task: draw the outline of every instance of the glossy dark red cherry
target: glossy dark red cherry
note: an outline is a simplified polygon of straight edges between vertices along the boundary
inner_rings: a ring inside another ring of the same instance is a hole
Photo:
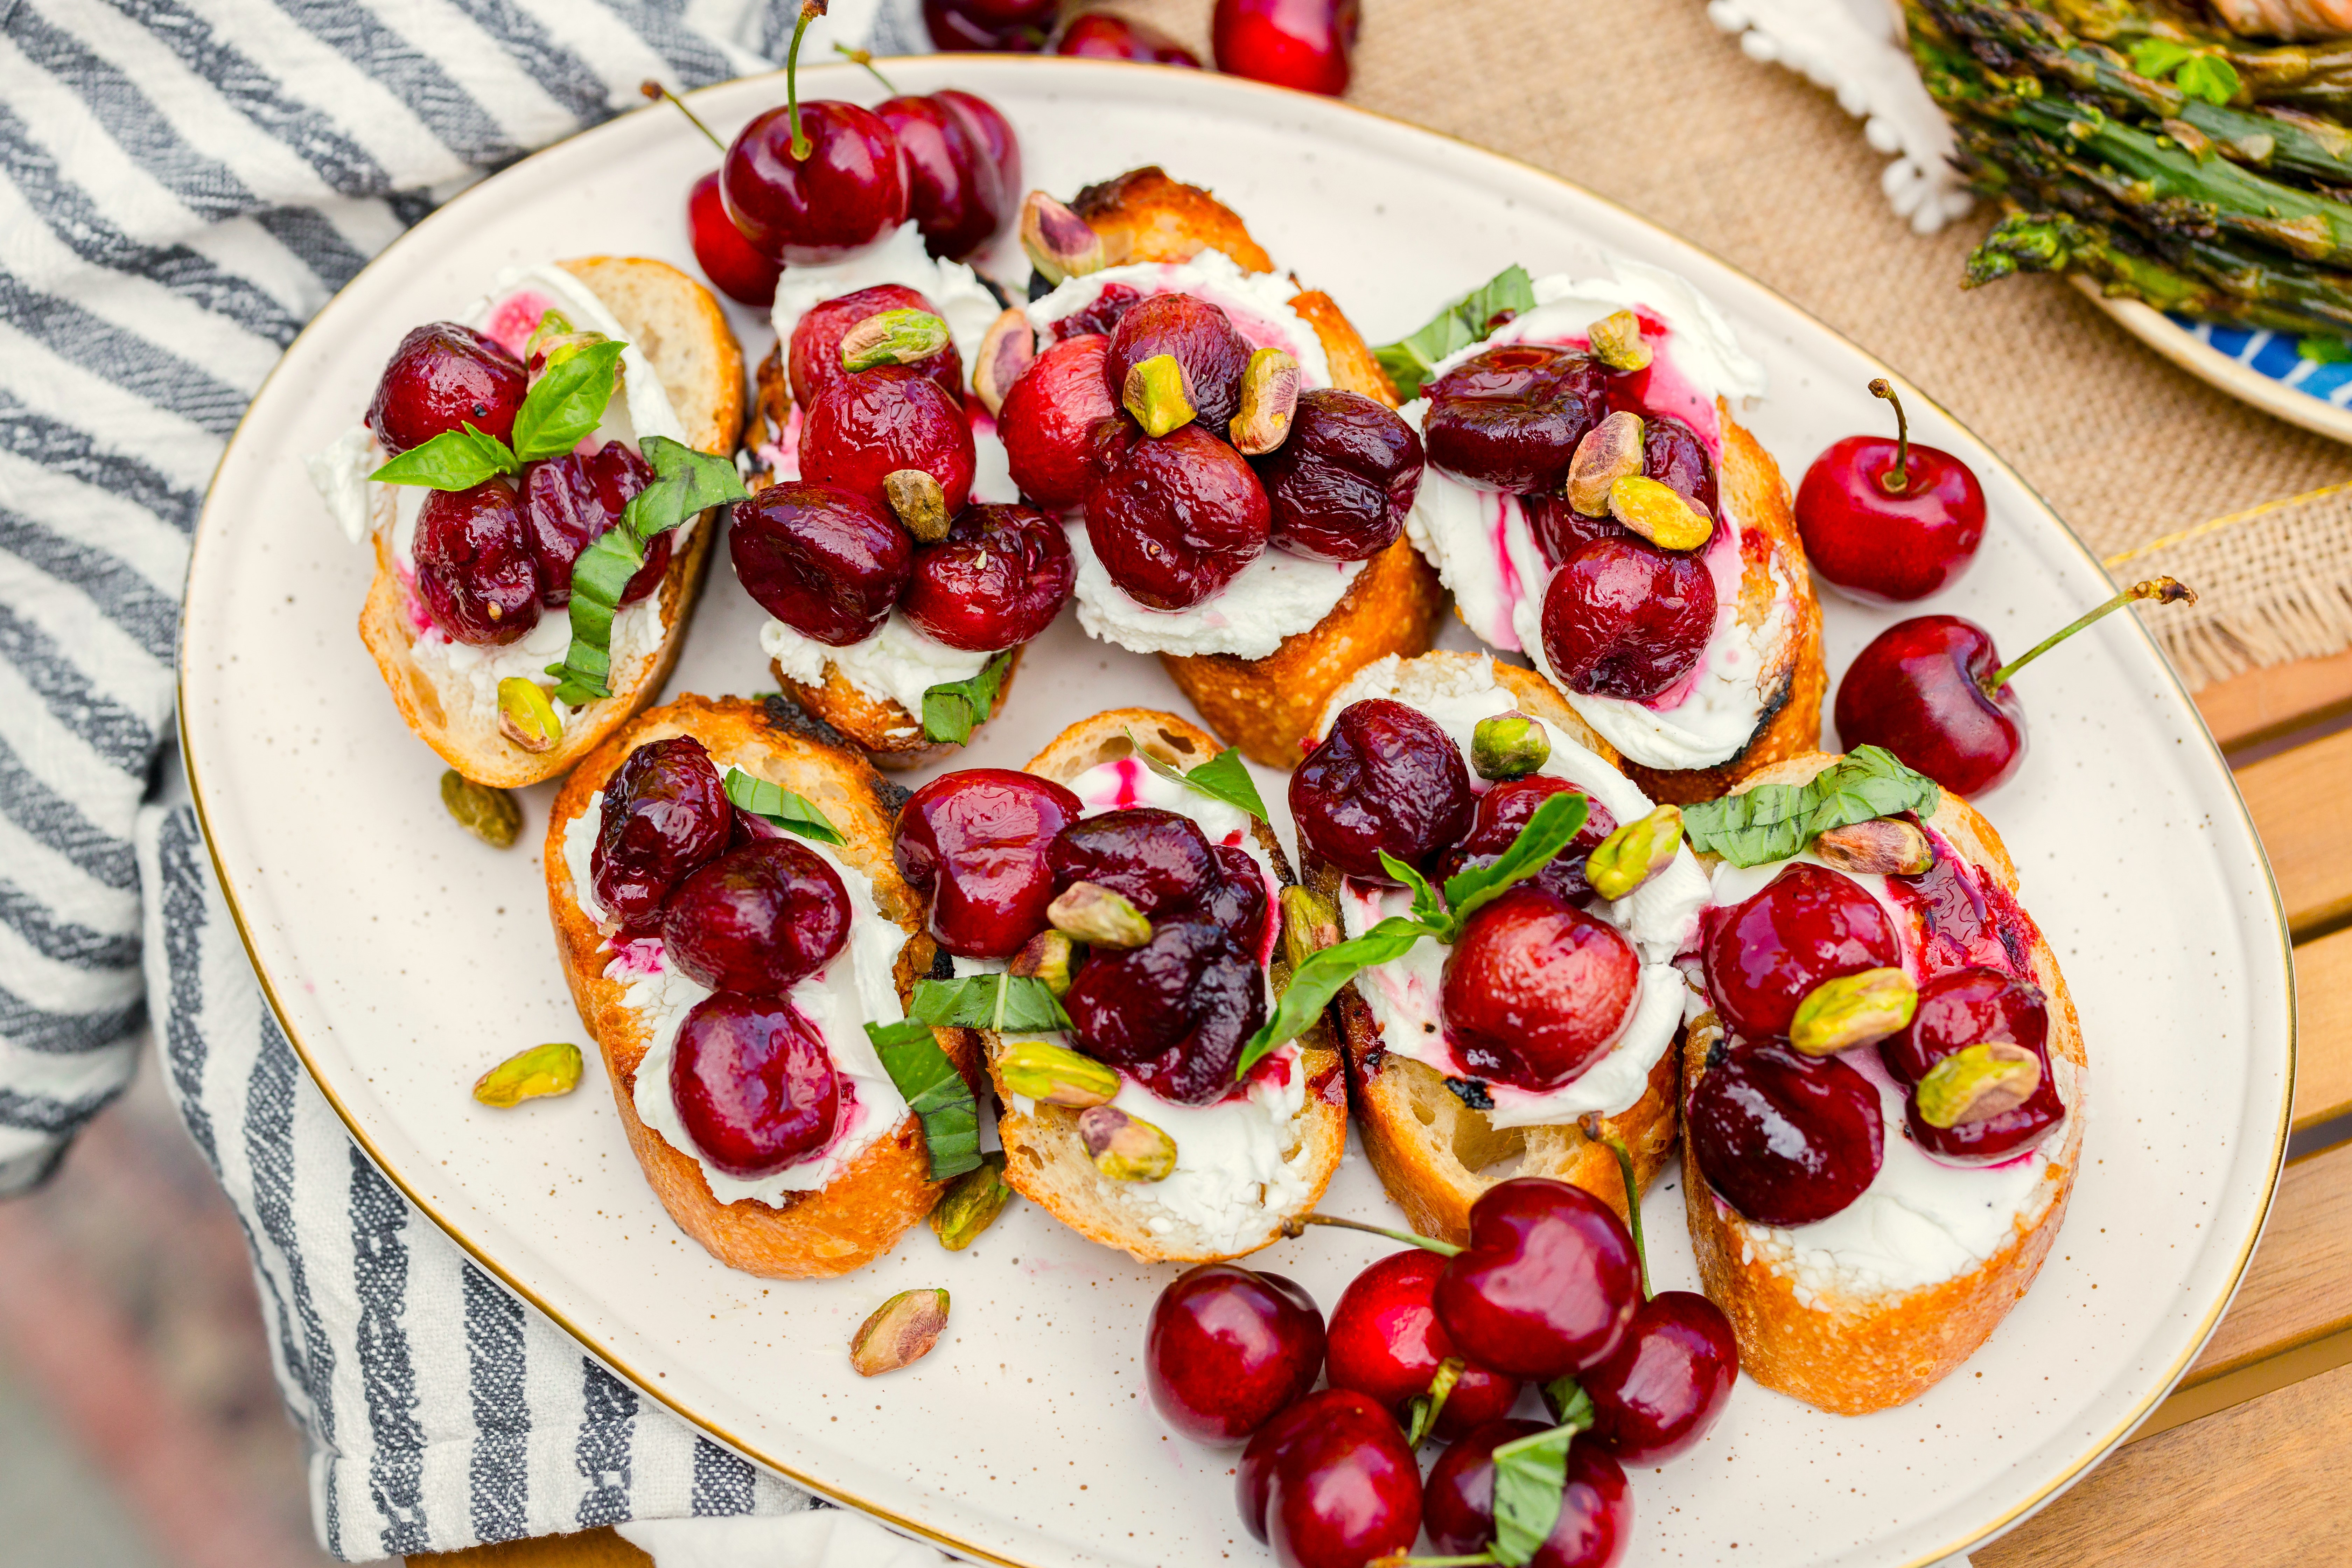
[[[1629,1483],[1620,1464],[1587,1436],[1579,1435],[1569,1444],[1560,1510],[1548,1537],[1529,1560],[1529,1568],[1612,1568],[1622,1560],[1631,1542],[1633,1509]],[[1494,1541],[1494,1449],[1545,1429],[1540,1423],[1517,1419],[1494,1421],[1464,1436],[1439,1458],[1425,1487],[1424,1521],[1432,1542],[1444,1554],[1466,1556],[1488,1551]]]
[[[1643,414],[1643,475],[1666,485],[1697,504],[1711,517],[1722,516],[1716,464],[1703,442],[1686,423],[1672,416]]]
[[[527,391],[526,371],[520,361],[488,337],[457,323],[443,321],[415,327],[404,336],[385,366],[365,416],[365,422],[387,451],[396,454],[469,425],[503,441],[510,440],[513,421]]]
[[[1466,836],[1439,860],[1433,879],[1440,883],[1471,867],[1490,864],[1508,849],[1542,804],[1555,794],[1580,793],[1568,780],[1545,773],[1496,783],[1477,797],[1473,823]],[[1592,892],[1585,872],[1590,855],[1619,825],[1603,805],[1587,796],[1586,819],[1566,848],[1528,879],[1528,885],[1542,888],[1570,903],[1580,902]]]
[[[627,503],[653,479],[653,469],[626,444],[613,440],[589,455],[572,453],[527,464],[522,474],[522,508],[531,552],[538,569],[541,603],[548,608],[563,608],[571,600],[572,570],[580,553],[617,521]],[[671,556],[672,535],[667,531],[654,535],[646,547],[646,563],[625,587],[621,603],[633,604],[650,595],[662,582]]]
[[[1053,342],[1081,336],[1097,334],[1108,337],[1126,312],[1146,297],[1141,290],[1126,283],[1109,282],[1097,285],[1089,301],[1053,322],[1045,331]]]
[[[1640,1304],[1617,1351],[1575,1380],[1593,1406],[1593,1426],[1575,1442],[1594,1444],[1624,1464],[1653,1465],[1678,1457],[1696,1446],[1722,1414],[1737,1379],[1739,1363],[1737,1340],[1724,1313],[1702,1294],[1665,1290]]]
[[[2047,1045],[2048,1014],[2046,996],[2037,985],[1988,967],[1969,966],[1935,974],[1920,985],[1911,1023],[1879,1043],[1880,1056],[1890,1075],[1906,1086],[1916,1083],[1937,1061],[1972,1044],[2009,1042],[2042,1052]]]
[[[949,647],[989,652],[1023,644],[1042,633],[1069,597],[1075,580],[1076,566],[1062,524],[1041,510],[1028,506],[976,504],[969,507],[955,520],[944,542],[916,549],[912,575],[900,606],[910,622]]]
[[[1641,983],[1641,960],[1619,929],[1538,886],[1513,886],[1473,913],[1444,958],[1441,1009],[1450,1044],[1474,1073],[1532,1091],[1546,1091],[1571,1083],[1608,1052],[1631,1014]]]
[[[1327,1389],[1306,1396],[1260,1429],[1244,1451],[1236,1470],[1236,1489],[1244,1528],[1271,1547],[1280,1568],[1360,1568],[1378,1558],[1410,1549],[1420,1530],[1423,1495],[1418,1467],[1396,1424],[1376,1401],[1351,1389]]]
[[[1066,21],[1055,38],[1052,51],[1062,56],[1128,60],[1198,68],[1202,63],[1196,56],[1160,30],[1107,11],[1084,11]]]
[[[840,877],[819,853],[793,838],[753,842],[730,850],[678,882],[664,907],[660,928],[669,963],[689,978],[714,989],[779,995],[823,968],[846,945],[853,910]]]
[[[1361,25],[1359,0],[1218,0],[1213,17],[1213,47],[1218,69],[1279,86],[1336,97],[1347,90],[1351,68],[1351,54]]]
[[[1017,134],[1005,116],[989,100],[960,89],[944,89],[929,96],[957,112],[973,137],[976,149],[994,165],[997,187],[1004,193],[1008,205],[1003,216],[1015,215],[1024,191],[1022,154]]]
[[[689,238],[696,258],[714,288],[740,303],[761,309],[772,307],[782,266],[752,245],[727,213],[721,194],[719,172],[714,170],[698,179],[690,189],[687,212]]]
[[[1603,1200],[1581,1188],[1550,1179],[1519,1177],[1492,1186],[1471,1205],[1468,1247],[1446,1262],[1433,1297],[1439,1316],[1458,1347],[1497,1371],[1541,1382],[1581,1371],[1608,1357],[1622,1338],[1641,1296],[1635,1248],[1624,1224]]]
[[[1096,426],[1118,415],[1118,405],[1106,385],[1102,368],[1108,337],[1089,332],[1055,342],[1037,357],[1007,391],[998,418],[998,432],[1005,447],[1011,475],[1024,496],[1050,510],[1062,512],[1081,504],[1098,477],[1091,435]]]
[[[603,786],[597,840],[591,856],[592,880],[596,902],[624,929],[643,930],[652,926],[673,887],[729,847],[734,816],[719,775],[700,742],[688,735],[650,742],[634,750]]]
[[[819,266],[839,261],[887,237],[908,219],[908,183],[904,156],[887,123],[869,110],[840,100],[800,102],[798,119],[806,151],[795,153],[791,110],[771,109],[751,120],[730,144],[721,169],[721,192],[728,215],[756,249],[790,266]]]
[[[1131,367],[1161,354],[1175,358],[1181,371],[1186,395],[1199,422],[1213,434],[1222,437],[1239,405],[1241,380],[1253,351],[1222,308],[1192,295],[1172,291],[1142,298],[1118,317],[1106,351],[1104,371],[1107,391],[1119,400]]]
[[[1816,864],[1790,864],[1764,889],[1727,912],[1711,911],[1706,927],[1703,954],[1707,986],[1717,1011],[1733,1032],[1748,1040],[1787,1034],[1799,1002],[1823,981],[1863,971],[1901,964],[1902,953],[1893,921],[1883,906],[1852,878]]]
[[[917,366],[884,365],[847,374],[821,392],[804,414],[800,434],[799,458],[803,479],[851,490],[880,505],[887,505],[885,478],[893,471],[914,469],[929,474],[940,485],[950,518],[961,511],[968,500],[976,466],[974,437],[960,400],[943,391],[926,371]]]
[[[802,480],[770,486],[736,505],[729,540],[731,558],[746,590],[761,607],[792,628],[831,646],[849,646],[873,634],[899,599],[912,574],[912,542],[894,515],[870,499],[837,487]]]
[[[948,52],[1035,52],[1043,48],[1058,10],[1059,0],[923,0],[922,15],[934,47]]]
[[[1223,872],[1212,847],[1196,822],[1178,813],[1157,807],[1135,807],[1107,812],[1069,824],[1054,841],[1048,852],[1048,865],[1057,890],[1081,879],[1095,883],[1128,898],[1147,918],[1195,903]]]
[[[1848,749],[1864,744],[1880,745],[1911,767],[1965,797],[1979,796],[2012,777],[2027,752],[2027,727],[2023,707],[2012,683],[1987,691],[1986,684],[2002,664],[1989,631],[1958,616],[1934,615],[1905,620],[1879,634],[1854,660],[1840,681],[1833,716],[1840,741]]]
[[[1292,555],[1337,562],[1369,559],[1390,547],[1401,535],[1424,467],[1421,437],[1392,409],[1358,393],[1325,387],[1301,392],[1286,439],[1273,453],[1253,459],[1270,507],[1270,542]]]
[[[787,369],[793,401],[805,412],[825,390],[852,374],[842,363],[841,342],[856,324],[890,310],[912,310],[937,316],[940,309],[919,290],[896,284],[879,284],[823,301],[805,311],[794,325],[787,351]],[[961,406],[964,372],[959,353],[951,341],[937,353],[915,363],[914,368],[929,375],[958,407]]]
[[[1335,1307],[1329,1323],[1327,1360],[1331,1386],[1362,1391],[1389,1408],[1401,1423],[1409,1423],[1411,1402],[1427,1394],[1441,1363],[1451,1358],[1465,1363],[1434,1423],[1433,1435],[1447,1441],[1507,1413],[1521,1388],[1518,1379],[1494,1372],[1463,1354],[1435,1316],[1433,1291],[1445,1260],[1425,1249],[1411,1248],[1377,1260],[1351,1281]]]
[[[1744,1217],[1761,1226],[1790,1227],[1819,1222],[1843,1211],[1868,1188],[1882,1163],[1884,1131],[1878,1089],[1840,1057],[1809,1058],[1775,1042],[1735,1045],[1706,1069],[1685,1100],[1685,1145],[1715,1193]]]
[[[1574,692],[1640,701],[1661,696],[1689,674],[1703,656],[1717,619],[1717,599],[1713,575],[1697,555],[1666,551],[1629,533],[1586,542],[1564,561],[1546,589],[1541,623],[1545,652],[1558,676]]]
[[[974,958],[1009,958],[1047,924],[1045,911],[1055,892],[1046,858],[1055,837],[1080,816],[1081,803],[1068,789],[1034,774],[1003,769],[971,769],[941,775],[917,790],[902,805],[893,835],[894,861],[911,887],[929,899],[929,930],[950,952]]]
[[[1906,1125],[1912,1139],[1931,1154],[1950,1163],[1980,1164],[2000,1163],[2041,1142],[2067,1114],[2059,1093],[2048,1050],[2037,1050],[2041,1077],[2035,1089],[2022,1103],[1979,1120],[1958,1122],[1950,1127],[1938,1127],[1921,1116],[1916,1089],[1906,1097]]]
[[[1324,1362],[1326,1335],[1323,1319],[1307,1293],[1284,1277],[1260,1273],[1229,1263],[1209,1263],[1192,1268],[1167,1286],[1154,1302],[1147,1326],[1144,1362],[1148,1394],[1160,1416],[1182,1435],[1207,1445],[1241,1443],[1311,1389]]]
[[[1907,420],[1885,381],[1873,381],[1871,391],[1895,403],[1898,437],[1851,437],[1834,443],[1811,464],[1795,496],[1794,511],[1808,559],[1818,574],[1855,598],[1873,604],[1907,603],[1927,597],[1955,582],[1973,559],[1985,530],[1986,504],[1980,483],[1966,464],[1948,452],[1907,441]]]
[[[975,123],[967,104],[984,102],[967,92],[952,91],[931,95],[894,97],[876,106],[874,112],[889,126],[905,157],[908,179],[908,209],[931,255],[961,261],[970,257],[992,238],[1016,212],[1021,199],[1016,153],[1013,180],[1009,185],[985,131]]]
[[[413,547],[415,587],[436,626],[457,641],[475,646],[500,646],[516,642],[537,626],[541,609],[540,577],[523,513],[513,489],[502,479],[494,478],[464,491],[428,491],[421,506]]]
[[[1151,1093],[1171,1103],[1199,1106],[1215,1103],[1234,1091],[1235,1073],[1243,1047],[1265,1021],[1267,1005],[1265,975],[1258,952],[1247,951],[1207,913],[1196,910],[1179,916],[1175,925],[1214,931],[1217,941],[1201,943],[1202,961],[1176,1011],[1182,1032],[1156,1054],[1127,1060],[1125,1069]],[[1104,967],[1133,973],[1120,961],[1129,956],[1096,953],[1087,961],[1086,971]],[[1088,987],[1097,1025],[1115,993],[1097,984]],[[1136,992],[1122,1004],[1131,1009],[1144,994]]]
[[[1108,469],[1086,498],[1086,525],[1089,543],[1114,583],[1139,604],[1165,612],[1190,608],[1223,588],[1265,549],[1270,521],[1266,498],[1247,461],[1195,421],[1156,439],[1137,440]]]
[[[1607,411],[1606,374],[1596,361],[1562,348],[1517,342],[1485,350],[1423,388],[1429,405],[1422,427],[1428,463],[1479,488],[1518,493],[1559,491],[1577,445]]]
[[[1418,869],[1468,832],[1475,812],[1467,767],[1455,742],[1433,719],[1403,704],[1381,698],[1353,702],[1336,718],[1328,735],[1293,772],[1287,797],[1304,846],[1349,876],[1383,882],[1390,879],[1380,860],[1382,850]]]
[[[781,998],[720,991],[695,1005],[680,1026],[671,1059],[670,1089],[686,1133],[706,1158],[720,1170],[744,1180],[767,1176],[820,1151],[833,1136],[840,1108],[840,1085],[822,1037],[807,1018]]]

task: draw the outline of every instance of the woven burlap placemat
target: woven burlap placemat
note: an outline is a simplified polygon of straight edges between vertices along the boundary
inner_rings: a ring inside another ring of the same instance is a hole
[[[2152,551],[2144,547],[2216,518],[2352,479],[2352,449],[2277,421],[2179,371],[2125,334],[2091,302],[2051,278],[2023,278],[1968,293],[1958,288],[1964,257],[1990,219],[1984,212],[1934,237],[1918,237],[1890,209],[1878,186],[1885,162],[1828,94],[1787,71],[1751,61],[1707,20],[1701,0],[1366,0],[1352,102],[1496,149],[1585,184],[1720,255],[1893,364],[2000,451],[2103,557],[2140,551],[2113,569],[2126,580],[2169,571],[2200,589],[2199,605],[2151,613],[2149,622],[2192,686],[2284,659],[2332,653],[2352,643],[2352,493],[2280,509]],[[1207,57],[1208,0],[1122,0],[1112,7],[1153,22]],[[1784,463],[1800,467],[1811,454],[1781,453]]]

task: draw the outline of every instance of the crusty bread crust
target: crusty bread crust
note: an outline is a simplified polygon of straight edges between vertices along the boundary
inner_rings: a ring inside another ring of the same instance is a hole
[[[1739,1345],[1742,1369],[1760,1383],[1832,1414],[1857,1415],[1906,1404],[1956,1369],[1983,1343],[2034,1279],[2059,1231],[2079,1165],[2088,1063],[2078,1016],[2053,952],[2036,929],[2032,956],[2032,977],[2050,999],[2049,1049],[2073,1067],[2069,1106],[2041,1189],[2006,1247],[1977,1269],[1938,1284],[1906,1292],[1806,1291],[1801,1297],[1786,1247],[1718,1202],[1699,1172],[1686,1167],[1685,1187],[1689,1228],[1706,1294],[1729,1318]],[[1948,790],[1929,824],[2013,897],[2019,884],[2013,864],[1989,822]],[[1836,759],[1815,754],[1794,757],[1748,776],[1740,786],[1806,781]],[[1694,1085],[1706,1070],[1706,1039],[1715,1032],[1702,1026],[1685,1046],[1685,1081]]]
[[[624,1004],[625,983],[604,977],[610,955],[603,936],[579,906],[563,853],[564,832],[600,794],[608,777],[636,747],[655,740],[688,733],[701,741],[720,770],[732,765],[809,797],[844,834],[841,858],[873,879],[877,904],[887,917],[913,933],[899,954],[896,977],[903,998],[929,970],[937,949],[923,928],[921,903],[896,872],[889,844],[898,794],[854,754],[816,738],[783,706],[688,696],[638,717],[583,762],[565,784],[551,814],[542,852],[550,910],[565,974],[581,1017],[602,1051],[621,1121],[648,1182],[679,1226],[727,1266],[773,1279],[825,1278],[853,1271],[885,1253],[929,1211],[942,1186],[928,1178],[929,1155],[919,1121],[911,1112],[824,1187],[775,1207],[749,1200],[721,1205],[713,1195],[698,1163],[641,1122],[634,1102],[636,1069],[652,1042],[641,1017]],[[942,1030],[940,1042],[977,1089],[977,1045],[968,1030]]]
[[[1764,769],[1790,757],[1812,753],[1820,744],[1822,700],[1826,682],[1821,614],[1790,505],[1789,489],[1772,457],[1718,400],[1724,450],[1717,478],[1727,505],[1745,523],[1758,547],[1748,554],[1742,577],[1738,625],[1751,629],[1764,624],[1784,587],[1792,603],[1797,623],[1766,686],[1778,695],[1744,749],[1727,763],[1706,770],[1656,770],[1628,762],[1624,771],[1655,800],[1684,805],[1717,797]]]
[[[1217,1247],[1181,1219],[1163,1234],[1150,1229],[1151,1212],[1129,1200],[1149,1194],[1149,1184],[1136,1183],[1121,1193],[1097,1173],[1077,1133],[1076,1113],[1063,1108],[1039,1105],[1028,1116],[1018,1112],[995,1067],[1003,1044],[999,1036],[981,1033],[1001,1104],[997,1131],[1006,1154],[1005,1182],[1087,1238],[1126,1251],[1140,1262],[1200,1262],[1247,1255],[1280,1238],[1282,1219],[1313,1210],[1344,1153],[1347,1120],[1340,1063],[1324,1024],[1300,1040],[1299,1068],[1307,1085],[1304,1106],[1294,1124],[1309,1154],[1305,1173],[1307,1195],[1296,1208],[1269,1215],[1263,1233],[1231,1249]],[[1210,733],[1172,714],[1147,708],[1107,711],[1070,726],[1029,762],[1027,771],[1065,784],[1102,763],[1131,754],[1130,734],[1155,756],[1190,770],[1223,749]],[[1285,885],[1295,880],[1287,858],[1269,826],[1255,823],[1257,839]],[[1287,960],[1277,945],[1270,981],[1276,994],[1288,980]]]
[[[1486,1190],[1508,1176],[1545,1176],[1586,1188],[1625,1213],[1626,1196],[1614,1153],[1577,1124],[1496,1130],[1486,1113],[1467,1107],[1428,1065],[1384,1051],[1370,1008],[1351,982],[1335,999],[1360,1142],[1382,1184],[1421,1233],[1464,1245],[1468,1239],[1468,1209]],[[1633,1108],[1600,1121],[1602,1137],[1622,1139],[1633,1157],[1637,1184],[1646,1192],[1674,1148],[1677,1126],[1678,1052],[1669,1047],[1653,1070],[1647,1089]],[[1478,661],[1489,664],[1498,683],[1513,693],[1519,706],[1621,768],[1619,756],[1538,673],[1487,659],[1484,654],[1442,652],[1424,655],[1414,665]],[[1307,885],[1336,909],[1341,878],[1336,868],[1301,845]],[[1314,731],[1318,736],[1335,713],[1319,716]]]
[[[1249,234],[1242,219],[1207,190],[1175,181],[1156,165],[1146,165],[1080,190],[1070,205],[1105,241],[1105,265],[1187,262],[1205,248],[1218,249],[1248,272],[1273,271],[1272,258]]]
[[[545,752],[527,752],[503,738],[493,714],[477,712],[469,697],[449,692],[411,654],[418,631],[410,610],[410,591],[399,576],[385,528],[375,531],[376,569],[360,615],[359,629],[405,723],[450,765],[471,780],[497,787],[519,787],[560,775],[654,699],[675,665],[718,530],[715,516],[706,513],[671,561],[656,596],[664,636],[654,655],[614,668],[612,697],[592,703],[568,725],[557,745]],[[629,331],[667,391],[693,447],[724,455],[733,450],[743,406],[741,354],[730,328],[709,291],[667,264],[642,258],[599,257],[559,263],[587,284]]]

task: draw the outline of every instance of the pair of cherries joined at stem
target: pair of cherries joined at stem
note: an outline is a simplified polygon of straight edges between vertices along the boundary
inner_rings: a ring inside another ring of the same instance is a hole
[[[1360,0],[1217,0],[1210,23],[1217,68],[1262,82],[1333,96],[1344,93],[1351,74],[1351,58],[1360,26]],[[1060,0],[923,0],[925,24],[936,47],[951,51],[1011,52],[1049,51],[1065,55],[1198,67],[1198,58],[1156,30],[1105,11],[1084,11],[1055,28]]]

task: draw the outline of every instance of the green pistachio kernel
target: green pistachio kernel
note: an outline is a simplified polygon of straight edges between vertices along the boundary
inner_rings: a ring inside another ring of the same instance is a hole
[[[522,819],[520,806],[509,792],[473,782],[453,769],[444,773],[440,784],[441,800],[451,816],[463,827],[496,848],[511,847],[519,834]]]
[[[1641,416],[1622,409],[1607,416],[1578,442],[1568,474],[1567,495],[1573,509],[1580,514],[1596,517],[1608,515],[1611,490],[1617,479],[1641,474],[1643,468],[1644,427]]]
[[[1101,269],[1108,262],[1104,242],[1087,220],[1043,191],[1031,191],[1024,199],[1018,226],[1019,240],[1034,268],[1052,284]]]
[[[929,1217],[929,1225],[944,1249],[958,1252],[969,1247],[997,1218],[1013,1194],[1002,1178],[1006,1158],[1001,1151],[983,1154],[982,1163],[953,1183],[936,1203]]]
[[[1026,1039],[1009,1042],[997,1058],[997,1070],[1007,1091],[1038,1102],[1081,1110],[1108,1103],[1118,1094],[1120,1080],[1115,1070],[1073,1049],[1044,1040]]]
[[[1158,354],[1135,363],[1127,372],[1121,393],[1121,405],[1152,437],[1163,437],[1195,419],[1196,412],[1187,395],[1182,369],[1172,354]]]
[[[909,364],[939,353],[950,342],[944,320],[931,313],[908,307],[880,311],[852,325],[841,339],[840,353],[844,369],[856,372],[887,364]]]
[[[1592,353],[1612,370],[1627,373],[1643,369],[1652,363],[1653,353],[1643,339],[1639,320],[1631,309],[1618,310],[1593,322],[1588,332]]]
[[[1916,876],[1929,870],[1935,859],[1932,845],[1919,826],[1899,818],[1885,817],[1824,830],[1813,839],[1813,852],[1830,867],[1849,873]]]
[[[948,1321],[950,1294],[943,1289],[917,1289],[894,1294],[864,1321],[853,1338],[850,1348],[851,1367],[861,1376],[870,1377],[903,1368],[922,1358],[934,1348]]]
[[[1548,730],[1542,721],[1517,710],[1480,720],[1474,727],[1471,752],[1472,768],[1480,777],[1494,781],[1516,779],[1537,772],[1549,757],[1551,748]]]
[[[483,1074],[473,1086],[473,1097],[483,1104],[502,1108],[511,1107],[525,1100],[567,1094],[578,1086],[584,1068],[582,1048],[571,1043],[558,1042],[534,1047],[516,1054]]]
[[[919,542],[935,543],[946,539],[951,520],[947,515],[944,489],[936,477],[923,469],[911,468],[889,471],[884,478],[884,493],[891,510],[910,535]]]
[[[1016,977],[1039,979],[1056,998],[1066,994],[1070,987],[1077,944],[1065,932],[1049,929],[1030,939],[1008,963],[1008,973]]]
[[[2041,1086],[2042,1071],[2039,1058],[2029,1048],[2007,1042],[1990,1042],[1969,1046],[1937,1061],[1913,1089],[1921,1120],[1935,1127],[1947,1128],[1990,1119],[2023,1104]]]
[[[561,740],[564,726],[546,690],[527,677],[512,676],[502,679],[497,688],[499,733],[512,744],[525,752],[536,754],[551,750]]]
[[[1285,886],[1280,892],[1285,953],[1290,971],[1294,974],[1313,954],[1337,943],[1340,938],[1337,915],[1323,898],[1304,886]]]
[[[1631,823],[1620,826],[1591,851],[1587,863],[1587,879],[1597,893],[1612,901],[1628,896],[1672,864],[1683,840],[1683,815],[1677,806],[1665,804]]]
[[[1633,532],[1667,551],[1694,552],[1706,544],[1713,533],[1713,521],[1675,490],[1662,482],[1637,474],[1616,479],[1609,488],[1608,512]]]
[[[1254,351],[1242,378],[1239,407],[1229,426],[1228,436],[1236,450],[1247,456],[1264,455],[1278,448],[1289,432],[1301,386],[1301,369],[1296,358],[1283,350],[1268,347]]]
[[[1158,1126],[1104,1104],[1084,1110],[1078,1118],[1078,1133],[1100,1173],[1113,1180],[1155,1182],[1164,1179],[1174,1168],[1178,1150],[1173,1140]]]
[[[1151,939],[1151,922],[1128,899],[1108,888],[1091,881],[1077,880],[1055,898],[1046,911],[1052,927],[1076,941],[1094,946],[1124,950],[1140,947]]]
[[[1916,987],[1902,968],[1885,966],[1833,978],[1815,985],[1799,1003],[1790,1024],[1790,1041],[1796,1050],[1809,1057],[1823,1057],[1883,1039],[1908,1026],[1916,1008]]]

